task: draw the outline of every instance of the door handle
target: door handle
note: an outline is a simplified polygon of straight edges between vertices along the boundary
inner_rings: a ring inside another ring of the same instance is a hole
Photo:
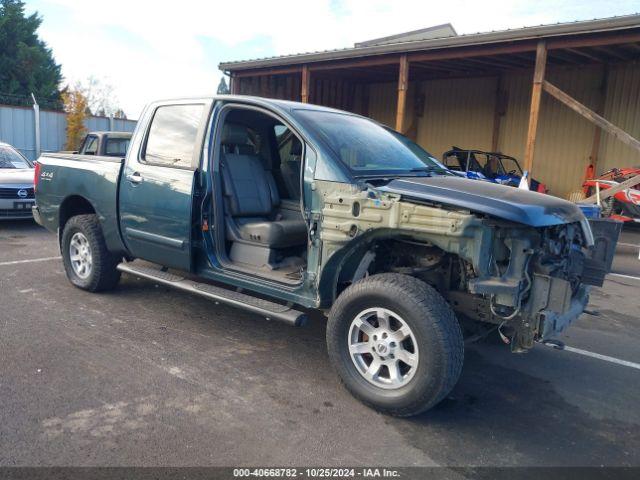
[[[135,172],[126,176],[126,179],[132,183],[137,184],[142,183],[143,179],[142,175],[138,172]]]

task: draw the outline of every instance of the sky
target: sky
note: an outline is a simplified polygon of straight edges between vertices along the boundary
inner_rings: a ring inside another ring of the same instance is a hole
[[[210,95],[215,93],[222,74],[218,69],[219,62],[348,47],[357,42],[450,22],[460,34],[640,13],[640,0],[574,0],[556,1],[542,0],[510,1],[488,0],[449,0],[445,1],[417,0],[227,0],[223,2],[190,0],[156,1],[128,0],[26,0],[27,13],[37,12],[44,18],[39,34],[52,50],[56,61],[61,64],[66,85],[92,76],[112,85],[117,102],[130,118],[137,118],[145,104],[153,100],[181,96]]]

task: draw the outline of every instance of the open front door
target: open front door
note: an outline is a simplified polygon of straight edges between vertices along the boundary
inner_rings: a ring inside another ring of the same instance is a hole
[[[152,106],[145,116],[152,117],[146,132],[138,132],[132,143],[129,156],[122,176],[119,195],[121,231],[129,251],[136,257],[166,266],[186,270],[191,270],[193,199],[194,177],[199,160],[209,104],[192,100]]]

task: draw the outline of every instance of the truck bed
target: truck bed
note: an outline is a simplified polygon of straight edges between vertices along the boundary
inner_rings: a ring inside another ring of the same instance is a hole
[[[113,251],[122,251],[123,247],[119,232],[117,205],[118,187],[124,159],[114,157],[83,155],[64,153],[45,153],[38,160],[40,171],[37,186],[37,199],[36,204],[42,225],[53,231],[58,230],[62,216],[79,211],[86,213],[83,209],[90,207],[98,216],[109,249]]]

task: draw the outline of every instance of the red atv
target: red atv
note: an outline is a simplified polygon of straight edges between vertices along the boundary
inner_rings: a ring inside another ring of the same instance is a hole
[[[607,198],[602,201],[602,215],[608,217],[625,222],[636,222],[640,223],[640,183],[628,189],[618,192],[614,196]],[[588,196],[596,194],[596,184],[603,191],[640,174],[640,168],[614,168],[602,174],[597,178],[593,178],[593,166],[589,166],[587,170],[586,180],[583,184],[583,191]]]

